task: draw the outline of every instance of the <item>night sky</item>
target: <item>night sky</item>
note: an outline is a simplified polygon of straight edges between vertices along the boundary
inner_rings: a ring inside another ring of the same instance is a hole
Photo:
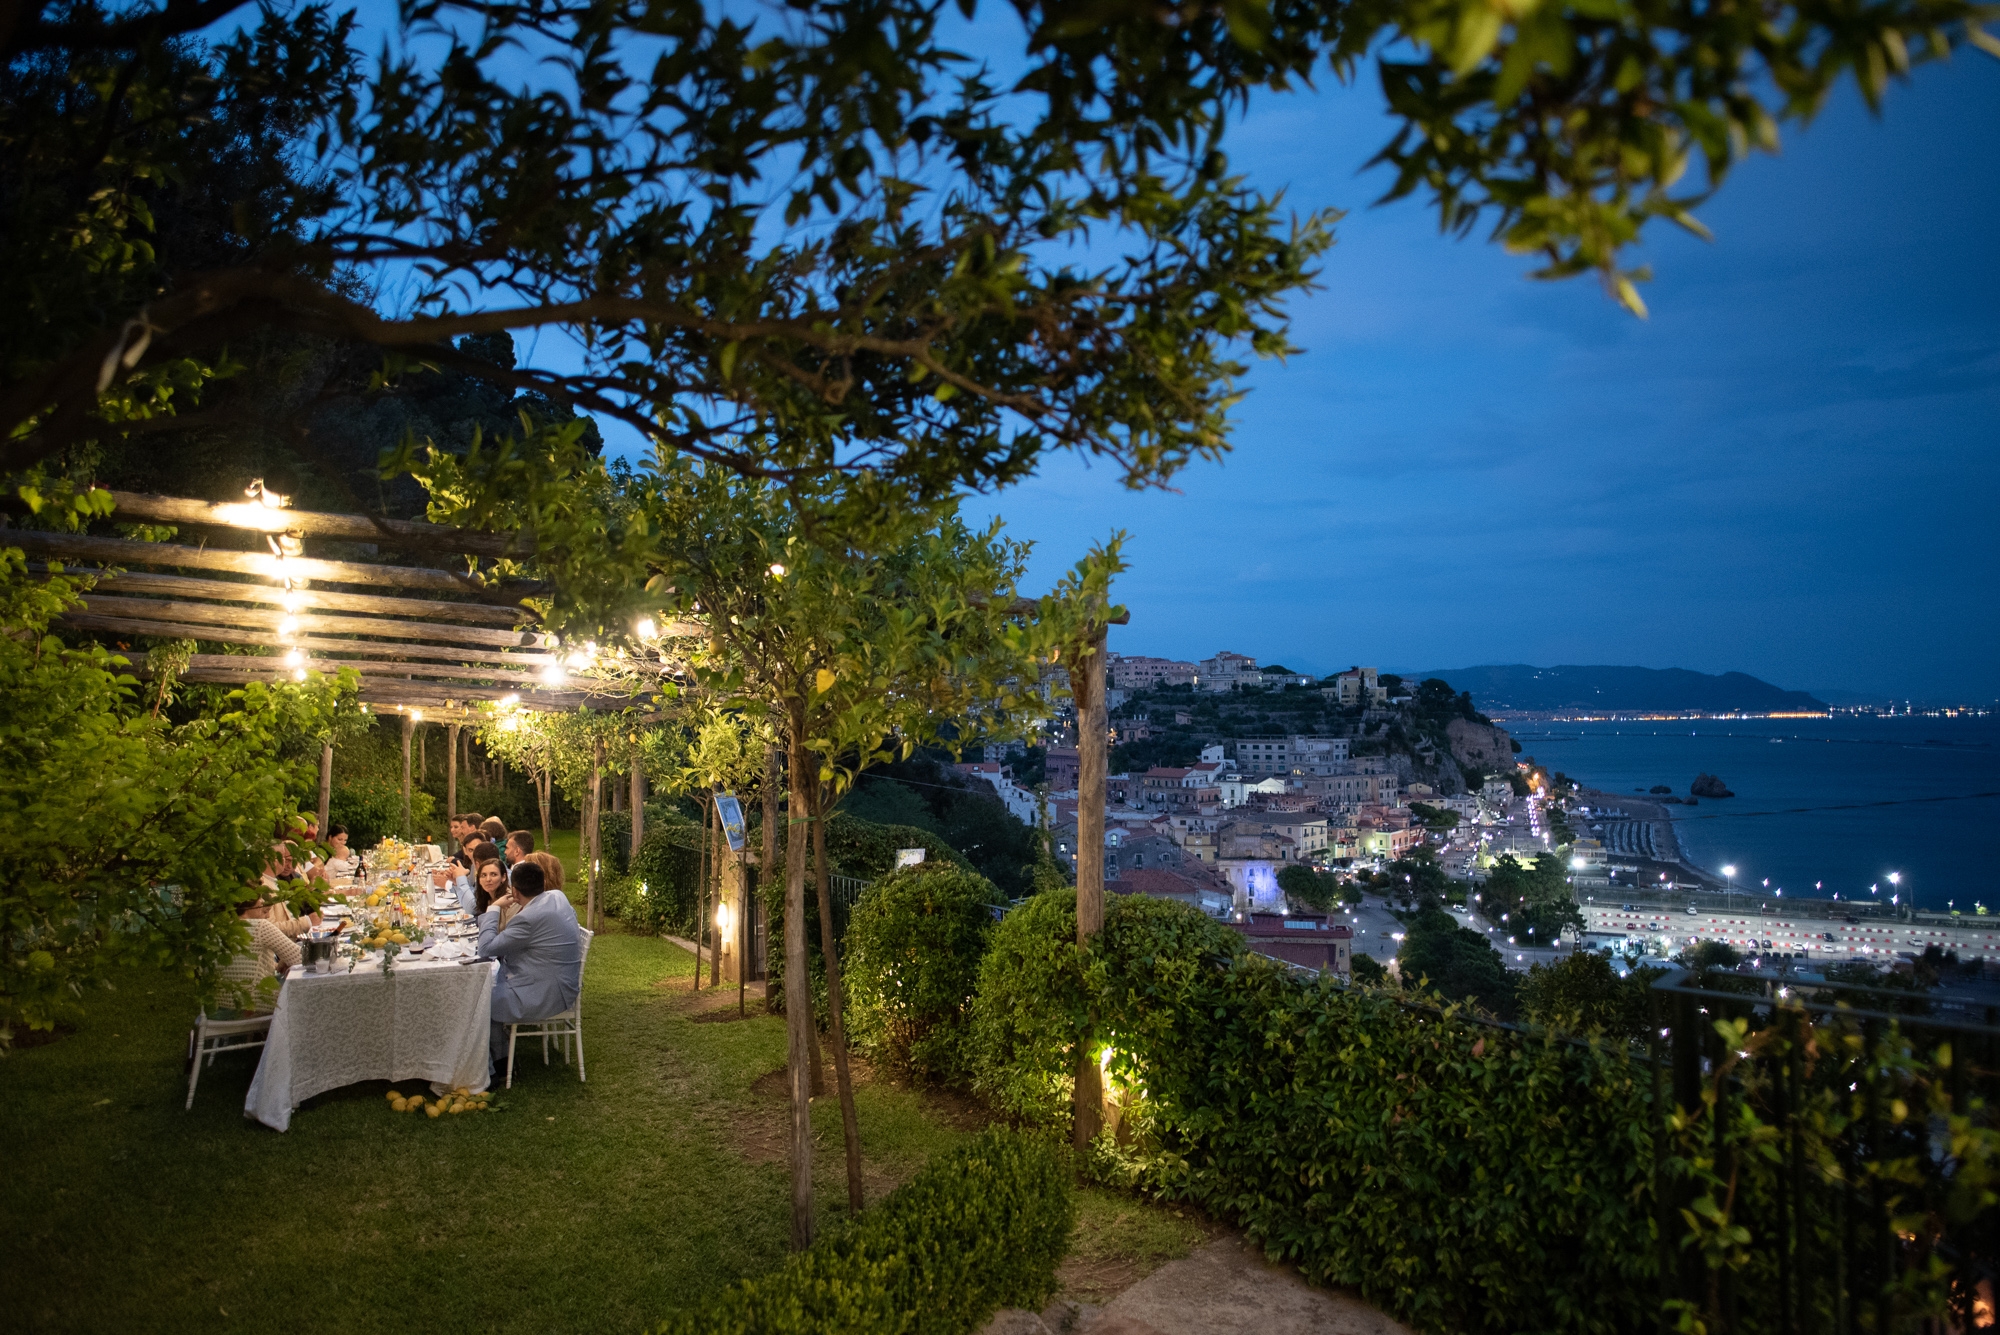
[[[2000,697],[2000,460],[2000,62],[1970,52],[1894,91],[1879,121],[1848,91],[1775,157],[1744,163],[1702,215],[1717,237],[1711,245],[1661,225],[1648,240],[1650,320],[1626,316],[1590,278],[1549,285],[1524,279],[1530,264],[1480,239],[1445,239],[1417,199],[1374,209],[1384,177],[1358,171],[1388,134],[1374,84],[1263,101],[1233,137],[1232,165],[1305,205],[1349,208],[1317,293],[1295,306],[1300,358],[1254,370],[1230,460],[1182,474],[1179,494],[1129,494],[1110,471],[1057,460],[1035,481],[984,503],[1039,543],[1033,585],[1049,583],[1097,536],[1126,528],[1133,569],[1117,588],[1133,615],[1113,649],[1193,659],[1227,648],[1309,672],[1365,663],[1406,670],[1507,662],[1624,664],[1749,672],[1786,686],[1964,701]]]

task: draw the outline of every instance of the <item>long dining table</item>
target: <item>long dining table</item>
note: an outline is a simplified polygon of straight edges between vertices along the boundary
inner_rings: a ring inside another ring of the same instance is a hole
[[[435,930],[421,957],[401,953],[384,968],[382,953],[349,946],[324,972],[309,966],[292,967],[280,985],[265,1046],[246,1098],[245,1115],[282,1133],[301,1104],[319,1094],[364,1081],[426,1080],[440,1093],[459,1087],[476,1092],[487,1088],[491,993],[498,963],[475,958],[475,946],[447,891],[426,904]],[[335,902],[331,911],[341,914],[347,906]]]

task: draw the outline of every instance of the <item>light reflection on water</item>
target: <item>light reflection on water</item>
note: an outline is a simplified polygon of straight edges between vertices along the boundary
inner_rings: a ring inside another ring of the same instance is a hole
[[[1672,810],[1684,856],[1713,872],[1729,862],[1738,868],[1736,885],[1762,895],[1764,880],[1790,894],[1812,894],[1817,880],[1828,894],[1866,898],[1873,883],[1884,901],[1893,890],[1885,876],[1896,870],[1922,907],[1970,909],[1974,899],[1999,912],[2000,796],[1966,797],[2000,790],[2000,724],[1991,719],[1843,718],[1824,720],[1726,720],[1507,724],[1527,755],[1590,786],[1625,795],[1663,783],[1683,797],[1698,772],[1718,774],[1737,796]]]

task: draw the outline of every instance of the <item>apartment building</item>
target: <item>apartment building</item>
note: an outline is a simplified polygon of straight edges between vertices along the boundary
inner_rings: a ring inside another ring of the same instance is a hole
[[[1112,687],[1123,690],[1134,690],[1194,684],[1198,673],[1197,664],[1153,657],[1111,654],[1107,661],[1107,673]]]
[[[1245,775],[1316,773],[1335,765],[1344,765],[1349,759],[1349,739],[1303,735],[1284,736],[1255,736],[1238,739],[1235,743],[1236,769]]]

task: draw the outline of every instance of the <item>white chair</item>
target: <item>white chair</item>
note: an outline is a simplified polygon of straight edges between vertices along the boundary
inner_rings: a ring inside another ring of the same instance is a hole
[[[268,1014],[248,1016],[236,1019],[212,1019],[202,1010],[189,1037],[189,1083],[184,1111],[191,1110],[203,1064],[211,1065],[216,1055],[225,1052],[256,1049],[265,1046],[272,1017]]]
[[[578,996],[576,1002],[561,1014],[536,1021],[516,1023],[509,1026],[508,1058],[505,1087],[511,1089],[514,1068],[515,1044],[519,1037],[538,1037],[542,1039],[544,1063],[549,1064],[549,1038],[556,1038],[566,1063],[569,1059],[569,1039],[574,1038],[576,1049],[576,1061],[580,1082],[587,1082],[585,1071],[581,1022],[582,975],[594,933],[588,929],[579,928],[581,947]]]

